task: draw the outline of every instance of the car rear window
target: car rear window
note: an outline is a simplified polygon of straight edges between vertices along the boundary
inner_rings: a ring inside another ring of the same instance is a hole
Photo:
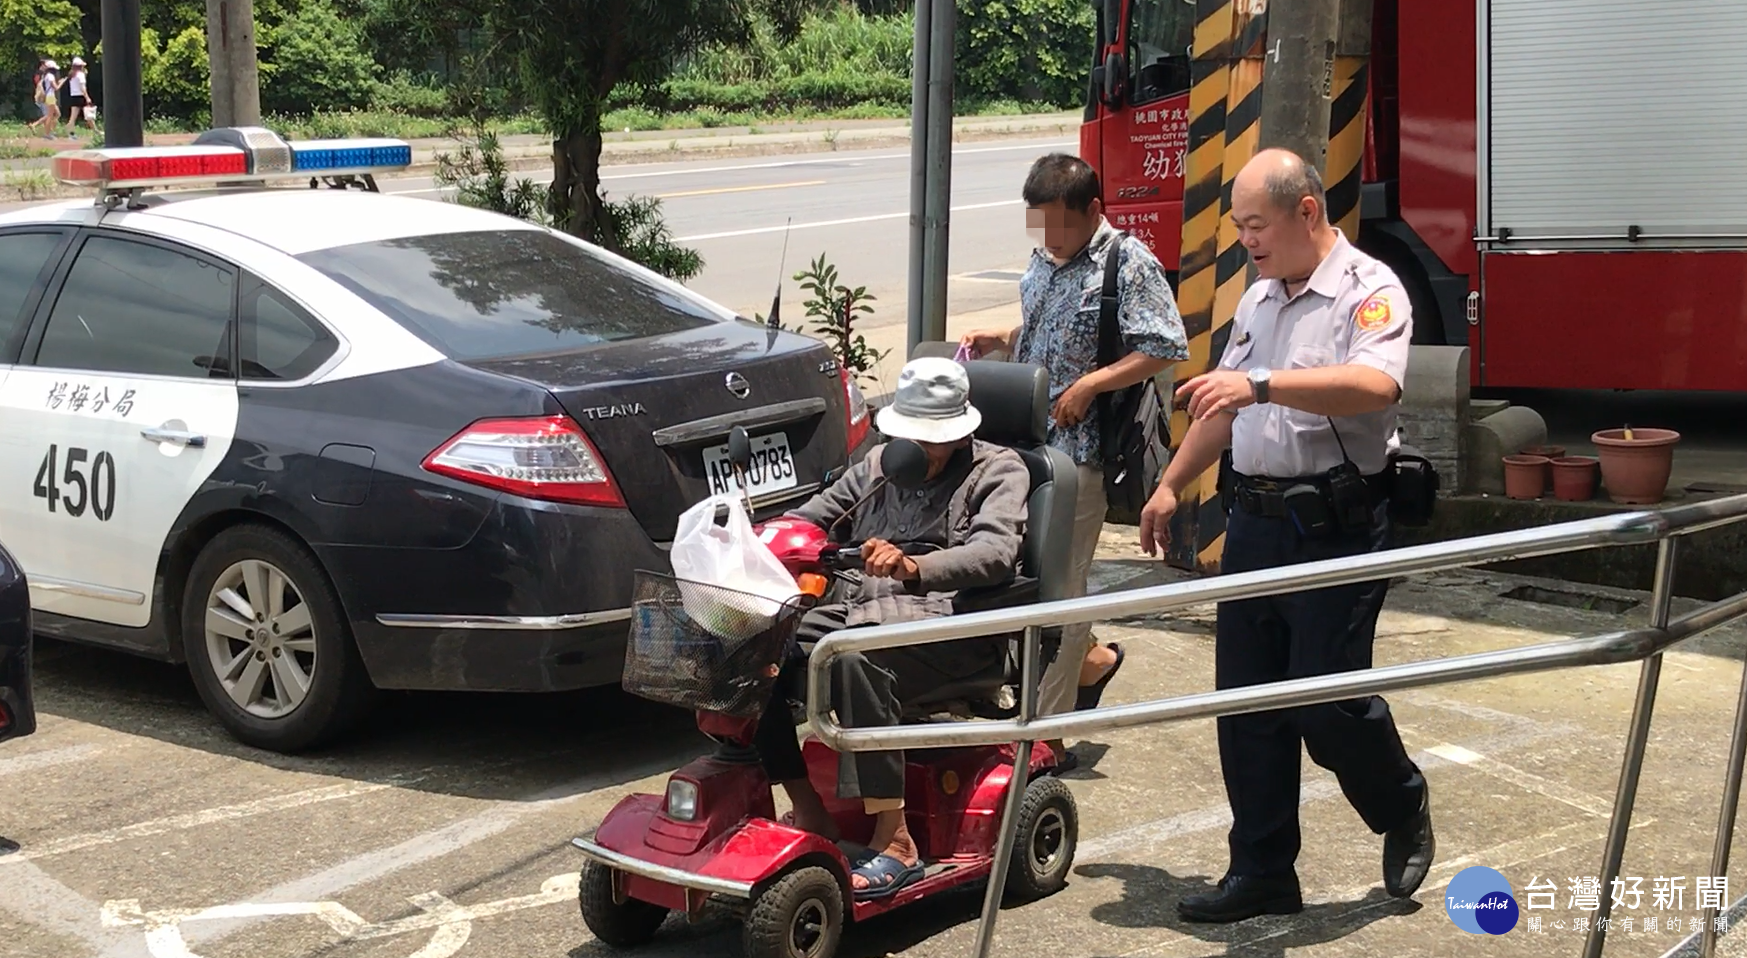
[[[598,343],[663,335],[732,320],[734,315],[676,285],[643,276],[578,243],[537,229],[434,234],[370,242],[309,252],[298,258],[362,297],[456,361],[495,359],[573,349]]]

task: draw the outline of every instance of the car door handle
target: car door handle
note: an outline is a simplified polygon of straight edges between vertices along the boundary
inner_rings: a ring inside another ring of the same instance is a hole
[[[186,431],[158,427],[141,429],[141,436],[153,442],[168,442],[191,447],[205,447],[207,437]]]

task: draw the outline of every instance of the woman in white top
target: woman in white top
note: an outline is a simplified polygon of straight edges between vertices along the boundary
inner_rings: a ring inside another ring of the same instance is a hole
[[[67,95],[66,100],[68,108],[67,119],[67,127],[70,137],[74,128],[82,116],[88,128],[96,132],[95,112],[95,104],[89,93],[88,85],[89,77],[85,62],[79,57],[75,56],[70,63],[71,71],[65,82]]]

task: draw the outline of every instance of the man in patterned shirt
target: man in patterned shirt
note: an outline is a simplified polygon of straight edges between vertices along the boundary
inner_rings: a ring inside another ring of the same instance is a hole
[[[1058,153],[1041,157],[1033,166],[1023,187],[1028,229],[1040,242],[1020,283],[1022,324],[1013,330],[981,329],[966,334],[960,342],[978,355],[1005,350],[1016,361],[1038,364],[1048,372],[1052,405],[1049,443],[1067,453],[1079,467],[1071,595],[1082,595],[1108,507],[1104,487],[1096,397],[1143,381],[1188,358],[1184,326],[1161,266],[1143,240],[1117,232],[1104,218],[1097,173],[1080,158]],[[1039,711],[1046,715],[1093,707],[1121,661],[1122,650],[1096,646],[1089,623],[1065,628],[1060,654],[1045,673]],[[1098,328],[1106,258],[1116,251],[1119,256],[1117,320],[1126,352],[1116,363],[1100,368],[1097,364]],[[1062,754],[1061,742],[1051,744]]]

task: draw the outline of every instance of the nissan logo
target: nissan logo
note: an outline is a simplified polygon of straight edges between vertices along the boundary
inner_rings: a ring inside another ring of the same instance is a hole
[[[726,375],[725,385],[729,392],[739,399],[747,399],[752,389],[749,382],[740,372],[731,372]]]

